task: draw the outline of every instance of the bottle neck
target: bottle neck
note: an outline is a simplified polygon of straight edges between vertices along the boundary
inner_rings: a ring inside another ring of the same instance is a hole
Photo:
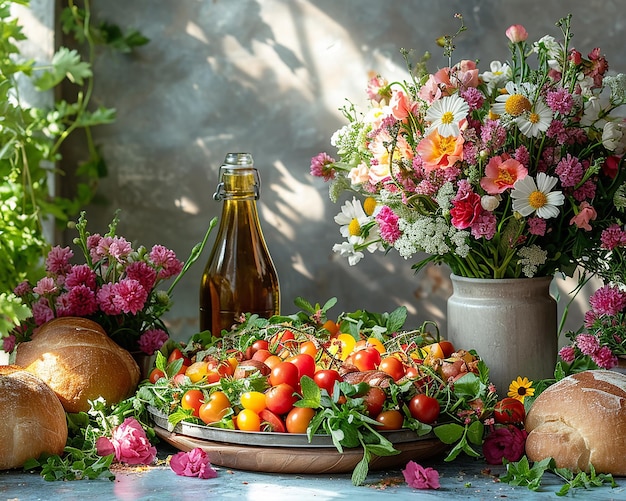
[[[218,201],[229,200],[258,200],[260,196],[260,178],[258,172],[255,168],[230,168],[227,166],[220,167],[220,181],[214,194],[213,198]]]

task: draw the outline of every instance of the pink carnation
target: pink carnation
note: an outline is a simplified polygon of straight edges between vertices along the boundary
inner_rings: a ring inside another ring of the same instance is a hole
[[[150,291],[155,285],[157,277],[156,271],[147,263],[143,261],[137,261],[129,264],[126,269],[126,274],[127,278],[134,279],[140,282],[144,289]]]
[[[113,285],[114,296],[113,301],[123,313],[127,313],[136,314],[143,309],[148,298],[148,293],[143,287],[138,280],[126,278]]]
[[[599,315],[608,315],[613,316],[619,313],[626,308],[626,293],[617,287],[613,287],[609,285],[605,285],[597,290],[590,297],[589,302],[594,312]]]
[[[72,315],[79,316],[88,316],[96,312],[97,308],[97,303],[94,291],[85,285],[78,285],[71,288],[67,294],[68,296],[68,301],[72,310]]]
[[[79,265],[73,266],[67,275],[65,281],[66,287],[71,288],[79,285],[83,285],[95,291],[96,286],[96,273],[86,264]]]
[[[32,305],[33,320],[34,319],[36,325],[39,326],[50,320],[51,320],[55,317],[54,312],[50,307],[46,298],[41,298]]]
[[[217,472],[212,467],[207,454],[203,449],[198,447],[186,452],[179,452],[171,457],[170,462],[170,467],[176,474],[181,476],[196,477],[204,479],[217,478]]]
[[[167,341],[169,337],[167,333],[161,329],[151,329],[144,332],[140,337],[138,341],[138,346],[141,351],[149,355],[151,355],[161,348],[162,345]]]
[[[14,291],[13,291],[15,295],[19,297],[23,297],[27,295],[27,294],[31,292],[31,286],[29,282],[27,281],[23,281],[15,287]]]
[[[614,367],[618,364],[618,358],[612,353],[611,349],[607,346],[601,346],[596,352],[591,355],[593,362],[601,368],[606,369],[610,369]]]
[[[398,225],[398,216],[387,206],[383,206],[376,216],[376,220],[379,226],[380,235],[383,240],[391,244],[393,244],[401,235]]]
[[[183,263],[177,259],[174,252],[161,245],[153,246],[149,255],[150,259],[157,269],[158,271],[157,275],[159,279],[166,279],[180,273],[183,267]]]
[[[37,283],[33,290],[35,293],[40,295],[53,294],[57,292],[57,287],[55,282],[52,277],[42,277]]]
[[[592,355],[600,348],[599,342],[597,337],[591,334],[586,334],[584,333],[577,336],[576,335],[575,342],[580,351],[585,355]]]
[[[68,247],[54,246],[49,252],[45,262],[46,266],[46,270],[50,273],[57,275],[62,275],[66,273],[71,269],[70,260],[74,255],[72,250]]]
[[[559,352],[559,355],[563,361],[570,364],[574,361],[576,356],[576,352],[574,347],[570,345],[561,348]]]
[[[157,454],[157,448],[152,446],[146,435],[144,430],[139,422],[134,418],[126,418],[122,424],[113,429],[112,438],[100,437],[95,444],[99,455],[103,456],[111,454],[115,454],[116,461],[132,465],[148,465],[154,462]]]
[[[618,247],[626,246],[626,232],[617,224],[611,224],[608,228],[603,231],[601,235],[601,247],[605,249],[612,250]]]
[[[488,464],[501,465],[504,459],[512,462],[517,461],[523,456],[525,448],[525,441],[527,436],[527,432],[512,425],[495,428],[492,432],[488,434],[483,443],[483,453]]]
[[[3,339],[3,348],[2,346],[3,351],[7,353],[11,353],[13,350],[15,346],[16,339],[15,335],[9,335]]]
[[[116,295],[115,284],[111,283],[106,283],[101,286],[96,295],[97,303],[101,311],[107,315],[118,315],[122,313],[121,304],[116,301]]]
[[[416,489],[439,489],[440,487],[439,475],[438,471],[430,467],[425,468],[413,461],[409,461],[402,473],[408,485]]]
[[[311,175],[318,177],[323,177],[324,181],[329,181],[335,178],[336,172],[333,167],[335,159],[331,157],[325,152],[321,152],[316,156],[311,158],[310,171]]]

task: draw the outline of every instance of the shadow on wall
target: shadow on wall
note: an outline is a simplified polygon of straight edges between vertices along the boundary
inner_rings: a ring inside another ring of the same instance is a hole
[[[490,0],[451,0],[434,8],[427,0],[386,3],[372,0],[314,0],[294,2],[263,0],[162,2],[110,0],[93,4],[95,22],[106,20],[126,28],[137,28],[152,41],[133,55],[101,53],[96,64],[95,101],[118,108],[117,124],[97,130],[96,141],[101,145],[110,173],[99,189],[100,201],[87,208],[92,232],[106,228],[116,207],[122,209],[119,232],[147,246],[158,242],[173,249],[182,259],[202,236],[210,219],[220,213],[221,205],[212,200],[220,164],[228,151],[251,151],[263,181],[259,210],[266,239],[280,275],[283,312],[292,313],[296,295],[321,304],[334,295],[339,301],[332,314],[353,310],[390,311],[404,303],[409,309],[411,327],[430,319],[440,322],[445,333],[445,304],[451,290],[446,268],[429,267],[415,278],[408,262],[396,255],[369,255],[355,268],[331,252],[331,247],[342,239],[333,218],[342,205],[329,202],[326,185],[309,175],[310,158],[321,151],[335,152],[329,143],[331,134],[345,123],[339,109],[349,99],[364,105],[367,76],[371,70],[402,78],[405,73],[400,47],[415,48],[416,59],[426,50],[431,51],[430,71],[447,64],[433,40],[458,28],[453,13],[462,12],[469,30],[459,38],[454,60],[480,57],[482,61],[505,58],[508,53],[504,31],[510,24],[524,23],[533,39],[546,33],[557,34],[553,23],[566,14],[561,4],[532,0],[520,4]],[[624,65],[615,1],[575,0],[567,3],[568,11],[574,13],[575,42],[590,48],[601,43],[595,37],[607,37],[614,48],[615,66]],[[197,331],[198,289],[203,263],[199,262],[178,286],[168,320],[175,337],[182,340]],[[80,144],[65,154],[64,162],[80,155]],[[580,310],[570,318],[581,319]],[[600,35],[596,26],[605,26]]]

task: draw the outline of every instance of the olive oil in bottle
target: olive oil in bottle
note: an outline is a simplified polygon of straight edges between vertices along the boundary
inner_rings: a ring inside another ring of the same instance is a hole
[[[242,313],[255,313],[264,318],[279,314],[280,306],[279,282],[276,270],[266,245],[259,221],[256,201],[260,195],[260,178],[250,153],[228,153],[220,170],[220,180],[213,199],[224,202],[216,240],[201,279],[200,292],[200,331],[209,330],[218,337],[223,329],[230,330]]]

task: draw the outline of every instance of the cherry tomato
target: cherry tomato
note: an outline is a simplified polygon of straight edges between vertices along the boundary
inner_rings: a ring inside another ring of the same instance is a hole
[[[390,410],[383,411],[376,417],[376,421],[381,424],[376,427],[381,430],[397,430],[402,428],[404,420],[404,417],[400,411],[394,409]]]
[[[187,369],[185,373],[190,379],[192,383],[196,383],[206,377],[208,370],[208,363],[203,361],[199,361],[201,362],[196,362],[190,365]]]
[[[240,399],[241,406],[246,409],[252,410],[258,414],[267,407],[266,404],[266,398],[265,394],[257,391],[248,391],[241,394]]]
[[[204,395],[202,391],[197,389],[190,389],[185,392],[181,400],[181,405],[183,409],[189,409],[193,410],[193,415],[197,417],[199,416],[199,411],[200,407],[204,402]]]
[[[268,350],[269,344],[267,340],[263,339],[260,339],[255,341],[252,345],[252,347],[255,352],[261,350],[261,349],[266,350]]]
[[[266,408],[259,413],[259,417],[261,418],[261,431],[265,431],[281,433],[285,433],[286,429],[284,421],[277,415],[273,412]]]
[[[271,356],[266,359],[265,359],[264,363],[271,369],[272,369],[285,360],[281,359],[278,355],[271,355]]]
[[[258,361],[263,362],[273,354],[268,350],[266,349],[259,349],[252,355],[252,359]]]
[[[256,432],[260,431],[261,420],[258,414],[250,409],[243,409],[237,416],[236,420],[236,424],[238,429],[244,431],[251,431]]]
[[[214,391],[200,408],[199,411],[199,416],[202,421],[207,424],[218,422],[225,417],[229,408],[230,408],[231,404],[226,394],[220,391]]]
[[[440,341],[439,344],[442,350],[444,357],[445,358],[449,358],[455,351],[455,349],[453,345],[450,341]]]
[[[337,334],[339,330],[339,325],[334,321],[330,319],[329,319],[321,326],[325,329],[333,336]]]
[[[356,344],[355,338],[352,335],[345,333],[337,335],[336,342],[339,346],[339,358],[345,361],[352,352]]]
[[[281,332],[276,334],[270,339],[269,344],[269,349],[272,353],[276,354],[285,349],[290,349],[295,347],[296,343],[294,334],[289,330],[285,330]]]
[[[286,428],[288,433],[306,433],[309,424],[315,414],[315,410],[311,408],[299,407],[294,407],[288,414],[285,419]]]
[[[403,363],[397,358],[393,356],[387,356],[381,360],[378,369],[388,374],[396,381],[404,377],[405,373],[405,368]]]
[[[165,373],[159,369],[158,368],[154,368],[151,372],[149,376],[149,381],[153,384],[154,384],[161,378],[165,377]]]
[[[369,337],[366,342],[367,346],[369,346],[373,347],[378,350],[381,355],[385,354],[386,353],[386,349],[383,344],[380,340],[374,337]]]
[[[362,397],[364,401],[366,408],[368,414],[373,417],[378,415],[382,410],[384,404],[386,400],[386,396],[385,392],[380,387],[372,386]]]
[[[332,397],[334,386],[336,381],[342,381],[342,378],[338,371],[333,369],[322,369],[317,371],[316,371],[313,377],[314,382],[322,389],[325,389]]]
[[[416,394],[410,401],[408,406],[411,416],[423,423],[427,424],[431,424],[438,418],[440,411],[440,404],[436,399],[425,394]]]
[[[168,357],[168,363],[170,363],[178,359],[183,359],[183,365],[184,365],[188,366],[192,364],[189,358],[183,355],[183,354],[179,348],[174,348],[170,353]]]
[[[298,382],[305,375],[311,378],[313,378],[315,371],[315,359],[310,355],[305,353],[301,353],[286,360],[291,363],[297,367],[299,376]]]
[[[271,387],[266,391],[266,405],[269,410],[279,415],[286,414],[293,408],[293,404],[297,401],[298,398],[295,393],[293,387],[286,383],[282,383]]]
[[[378,366],[381,360],[381,356],[379,351],[373,347],[369,347],[359,350],[354,353],[353,362],[356,367],[361,371],[375,370]]]
[[[300,344],[299,349],[299,353],[303,354],[307,354],[314,358],[316,357],[318,349],[317,348],[316,344],[312,341],[305,341]]]
[[[419,377],[419,370],[417,367],[411,366],[407,366],[405,372],[405,377],[412,379],[415,379]]]
[[[497,423],[506,424],[522,423],[525,419],[525,409],[523,403],[515,398],[507,397],[496,403],[494,410],[494,418]]]
[[[441,343],[433,343],[425,347],[426,351],[427,351],[429,356],[433,358],[445,358],[443,350],[440,344]]]
[[[270,385],[275,386],[284,383],[292,387],[292,389],[296,389],[299,385],[299,379],[300,381],[298,366],[289,362],[285,361],[277,364],[271,371],[269,378]]]

